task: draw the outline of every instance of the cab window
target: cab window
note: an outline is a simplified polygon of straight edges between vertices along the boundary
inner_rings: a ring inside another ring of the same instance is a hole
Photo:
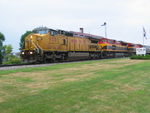
[[[47,34],[48,32],[48,30],[39,30],[38,33],[41,34]]]
[[[58,32],[54,31],[51,30],[50,32],[52,36],[54,36],[58,34],[56,33]]]

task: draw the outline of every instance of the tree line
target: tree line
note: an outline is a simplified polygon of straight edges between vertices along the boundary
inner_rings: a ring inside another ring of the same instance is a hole
[[[5,39],[4,35],[0,32],[0,64],[2,64],[3,58],[3,42]]]
[[[0,32],[0,65],[3,64],[17,64],[21,63],[21,60],[20,55],[13,54],[13,49],[12,45],[8,44],[10,45],[3,45],[4,40],[5,42],[5,37],[3,33]],[[21,36],[20,43],[20,48],[21,50],[24,46],[24,41],[25,37],[32,33],[32,31],[27,31]]]

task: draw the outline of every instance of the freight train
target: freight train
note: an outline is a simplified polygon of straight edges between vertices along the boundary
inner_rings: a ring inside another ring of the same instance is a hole
[[[45,27],[42,27],[38,28],[34,28],[33,33],[27,36],[24,41],[24,46],[21,51],[21,56],[24,61],[29,62],[51,62],[68,60],[85,59],[97,59],[115,57],[125,57],[130,56],[136,53],[136,48],[145,47],[146,47],[147,51],[147,53],[150,53],[150,46],[146,46],[139,44],[127,43],[127,42],[110,39],[100,36],[83,33],[83,29],[79,32],[61,30],[57,30],[51,29]]]

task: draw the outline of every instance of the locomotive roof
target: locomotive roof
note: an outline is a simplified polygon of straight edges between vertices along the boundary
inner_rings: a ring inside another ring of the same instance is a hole
[[[36,27],[38,28],[34,28],[33,31],[34,32],[44,30],[52,31],[56,31],[56,30],[45,27]]]
[[[73,33],[74,36],[85,37],[85,38],[89,38],[100,39],[105,37],[89,34],[87,33],[76,32],[74,31],[69,31],[72,33]]]

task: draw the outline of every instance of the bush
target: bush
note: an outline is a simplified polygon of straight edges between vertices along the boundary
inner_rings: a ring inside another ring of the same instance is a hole
[[[141,59],[146,60],[150,60],[150,55],[141,56],[137,55],[133,55],[135,56],[131,56],[130,59]]]
[[[4,62],[4,64],[21,64],[21,59],[19,57],[13,56],[9,58],[9,60]]]

